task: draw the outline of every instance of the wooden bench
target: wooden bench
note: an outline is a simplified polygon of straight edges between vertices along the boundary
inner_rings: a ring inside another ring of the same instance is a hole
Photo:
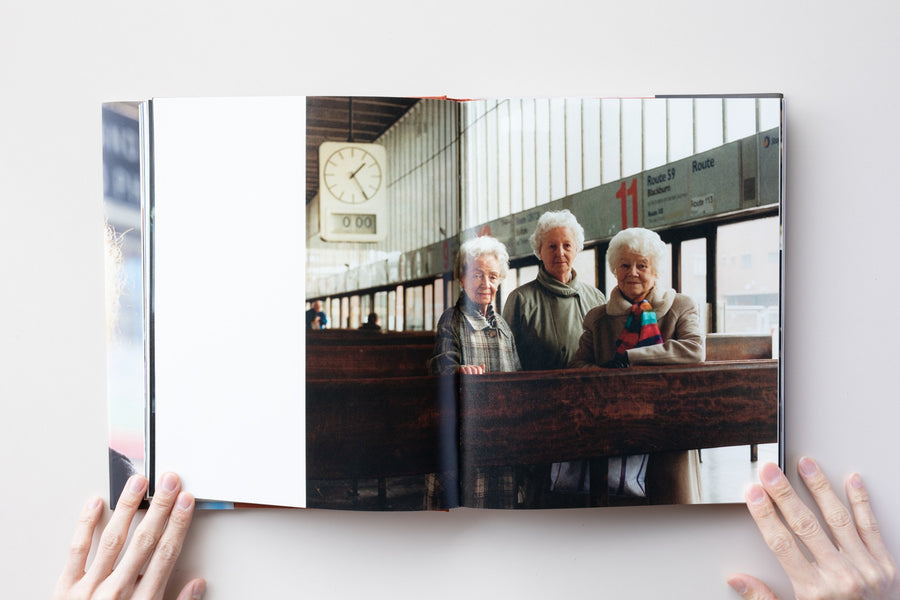
[[[363,330],[320,330],[306,332],[306,377],[314,379],[341,378],[352,377],[360,378],[375,377],[405,377],[427,375],[427,362],[434,350],[434,332],[388,332],[382,333]]]
[[[306,337],[307,344],[317,347],[330,346],[379,344],[377,345],[434,344],[435,333],[431,331],[382,331],[342,329],[325,329],[323,330],[306,330]]]
[[[772,336],[765,334],[745,334],[714,333],[705,335],[706,361],[773,359],[773,351]],[[758,459],[758,445],[752,444],[750,448],[750,461],[755,463]]]
[[[388,378],[428,375],[427,362],[432,354],[434,346],[433,341],[428,344],[407,344],[385,345],[376,344],[366,345],[347,345],[316,347],[307,346],[306,357],[306,376],[313,379],[344,378]]]
[[[706,361],[769,359],[775,358],[773,352],[772,336],[765,334],[743,334],[714,333],[705,335]]]
[[[433,352],[434,332],[387,332],[383,333],[355,330],[322,330],[307,332],[307,376],[311,378],[376,377],[407,377],[427,374],[426,365]],[[707,334],[706,339],[706,361],[772,359],[772,340],[770,335],[736,334]]]
[[[589,369],[487,374],[472,376],[307,380],[307,477],[311,479],[358,479],[452,471],[456,469],[455,443],[442,450],[438,442],[442,434],[454,439],[456,419],[456,389],[463,390],[460,406],[463,427],[460,432],[466,444],[462,461],[471,466],[544,464],[582,458],[778,442],[778,363],[774,359],[660,367],[634,367],[622,370]]]

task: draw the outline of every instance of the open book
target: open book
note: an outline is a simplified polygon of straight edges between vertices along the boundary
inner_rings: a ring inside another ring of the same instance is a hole
[[[107,245],[111,502],[130,473],[141,472],[153,482],[163,471],[176,470],[196,497],[225,506],[241,504],[372,510],[446,509],[461,506],[531,508],[653,503],[653,497],[610,494],[610,457],[693,453],[704,494],[698,502],[738,502],[759,454],[782,463],[783,442],[781,378],[783,113],[779,95],[733,97],[662,97],[638,99],[506,99],[467,101],[407,98],[189,98],[107,103],[103,108],[103,155]],[[511,289],[533,278],[539,267],[528,240],[541,213],[568,208],[586,231],[579,274],[607,294],[614,284],[601,253],[614,233],[635,226],[656,230],[670,246],[672,269],[664,283],[697,299],[705,335],[707,361],[692,365],[636,366],[629,369],[557,369],[442,376],[427,373],[437,319],[460,295],[451,264],[462,241],[487,234],[505,243],[513,269],[496,300],[501,305]],[[553,466],[578,462],[590,484],[574,492],[546,491]],[[322,330],[310,330],[305,316],[313,301],[322,300]],[[382,322],[380,331],[360,327],[369,313]],[[365,154],[358,166],[339,163]]]

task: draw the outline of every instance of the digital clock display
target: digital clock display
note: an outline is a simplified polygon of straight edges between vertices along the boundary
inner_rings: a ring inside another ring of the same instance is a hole
[[[377,234],[377,222],[375,214],[346,214],[332,213],[331,215],[329,232],[333,233],[342,234]]]

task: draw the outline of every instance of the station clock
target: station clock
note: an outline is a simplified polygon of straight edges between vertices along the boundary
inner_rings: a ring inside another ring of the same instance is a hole
[[[320,235],[324,241],[357,242],[376,242],[384,239],[387,227],[385,219],[386,155],[385,146],[370,143],[324,142],[319,146],[319,183]]]

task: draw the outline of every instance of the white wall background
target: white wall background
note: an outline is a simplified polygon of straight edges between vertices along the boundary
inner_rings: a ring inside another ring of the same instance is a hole
[[[9,598],[48,597],[63,561],[78,511],[88,495],[106,490],[100,111],[102,101],[171,96],[348,94],[484,96],[605,96],[719,92],[784,92],[787,102],[787,451],[790,466],[804,453],[818,457],[835,480],[856,469],[865,475],[890,548],[900,554],[900,515],[893,508],[900,495],[894,448],[898,418],[895,374],[899,355],[892,304],[899,291],[895,259],[900,206],[896,173],[900,9],[894,2],[863,0],[838,10],[817,2],[723,4],[712,0],[599,3],[593,1],[412,3],[395,0],[373,3],[272,1],[122,2],[87,0],[80,2],[6,2],[0,5],[0,427],[2,595]],[[208,598],[312,597],[433,598],[735,598],[724,577],[737,569],[764,576],[786,598],[790,588],[741,505],[530,513],[368,514],[269,510],[198,515],[175,577],[177,585],[198,574],[210,580]]]

